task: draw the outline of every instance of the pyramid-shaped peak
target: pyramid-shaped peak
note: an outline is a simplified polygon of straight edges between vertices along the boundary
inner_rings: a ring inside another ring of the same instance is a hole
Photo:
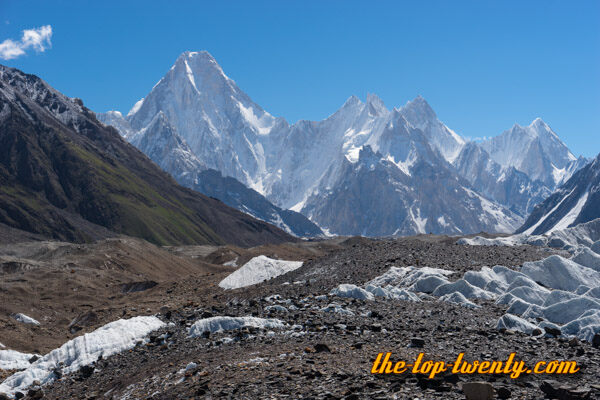
[[[213,62],[217,63],[215,59],[208,51],[204,50],[202,51],[186,51],[182,53],[178,58],[191,60],[192,59],[204,60]]]
[[[178,57],[172,69],[180,66],[181,70],[187,73],[191,72],[195,74],[209,71],[216,72],[221,75],[224,75],[223,70],[214,57],[208,51],[186,51]]]
[[[540,118],[538,117],[534,119],[530,125],[532,127],[534,127],[540,129],[545,129],[550,130],[550,128],[548,124]]]
[[[352,105],[361,104],[361,100],[355,95],[351,95],[345,102],[343,106],[344,107]]]
[[[423,97],[419,95],[414,100],[407,102],[404,106],[400,108],[400,112],[404,115],[409,122],[414,125],[419,125],[426,121],[430,121],[436,119],[437,117],[434,111],[431,107]]]
[[[433,110],[426,100],[420,95],[419,94],[416,98],[411,101],[408,101],[405,106],[406,107],[417,109],[426,110],[433,112]]]
[[[539,117],[533,120],[530,124],[526,126],[522,126],[517,123],[514,124],[510,131],[529,136],[535,138],[542,136],[556,136],[556,133],[554,133],[548,124]]]

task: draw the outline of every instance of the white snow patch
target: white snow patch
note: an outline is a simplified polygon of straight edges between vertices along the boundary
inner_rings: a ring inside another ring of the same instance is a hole
[[[411,151],[405,161],[396,161],[392,155],[387,156],[386,160],[392,163],[398,167],[402,172],[408,176],[411,176],[410,168],[415,164],[417,160],[417,156],[415,152]]]
[[[35,319],[30,317],[26,315],[21,313],[18,313],[14,315],[14,319],[18,321],[19,322],[27,324],[40,325],[39,321],[35,320]]]
[[[33,354],[22,353],[14,350],[0,350],[0,370],[11,370],[24,369],[29,368],[30,364],[29,360],[35,355]]]
[[[499,319],[496,327],[499,329],[516,330],[527,333],[527,334],[531,334],[533,330],[537,328],[536,325],[524,319],[514,315],[510,314],[506,314]]]
[[[236,267],[238,266],[237,263],[239,257],[235,257],[235,259],[228,261],[223,264],[225,266]]]
[[[306,195],[303,199],[291,207],[290,208],[291,211],[300,212],[304,207],[308,198]]]
[[[59,367],[63,373],[71,373],[86,365],[93,363],[101,356],[105,358],[112,355],[134,347],[137,341],[143,338],[151,332],[165,325],[161,320],[153,316],[140,316],[129,319],[122,319],[109,323],[94,331],[78,337],[67,342],[59,348],[52,351],[33,363],[25,371],[18,372],[9,377],[0,384],[0,392],[6,393],[11,396],[17,391],[23,391],[37,380],[43,385],[54,381],[55,377],[53,370]]]
[[[464,295],[459,292],[454,292],[441,296],[438,301],[442,301],[457,304],[465,307],[472,308],[479,308],[481,307],[472,302],[467,299]]]
[[[513,246],[518,245],[523,243],[522,237],[519,235],[512,235],[512,236],[493,238],[486,238],[478,236],[471,238],[462,238],[457,241],[457,244],[477,246]]]
[[[529,235],[533,233],[537,228],[539,226],[545,221],[547,217],[553,214],[568,197],[572,194],[575,189],[573,189],[568,195],[564,196],[562,200],[546,214],[539,219],[536,224],[533,225],[522,233]]]
[[[142,105],[143,105],[144,99],[145,98],[142,98],[138,101],[137,101],[128,113],[127,115],[128,117],[138,112]]]
[[[240,317],[217,316],[198,320],[191,326],[188,332],[189,337],[196,337],[200,336],[205,332],[213,333],[239,329],[243,327],[251,327],[269,329],[279,329],[284,327],[285,323],[278,319],[266,319],[248,316]]]
[[[446,221],[444,216],[441,216],[437,218],[437,221],[439,225],[444,227],[448,227],[451,225],[447,222]]]
[[[331,303],[325,307],[321,309],[321,311],[326,312],[338,313],[339,314],[351,316],[355,314],[351,311],[344,308],[340,305],[336,303]]]
[[[563,181],[568,172],[566,168],[560,168],[562,169],[557,168],[553,163],[552,166],[552,175],[554,182],[558,184],[558,183]]]
[[[362,146],[356,146],[352,145],[346,152],[345,156],[348,161],[354,164],[355,163],[359,160],[359,155],[362,148]]]
[[[579,215],[587,200],[589,193],[589,189],[578,201],[574,207],[558,222],[547,232],[551,233],[556,230],[562,230],[568,228],[572,224],[573,224]]]
[[[422,218],[421,216],[421,212],[419,208],[417,208],[416,213],[416,217],[413,211],[410,207],[409,212],[411,217],[417,229],[417,233],[422,233],[420,234],[426,233],[426,225],[428,218]]]
[[[255,128],[256,132],[262,135],[267,135],[271,131],[272,125],[272,119],[271,115],[265,112],[263,116],[259,118],[255,113],[252,106],[245,107],[242,103],[238,102],[237,104],[243,116],[250,125]]]
[[[330,291],[329,295],[335,295],[335,296],[351,298],[363,300],[373,300],[373,294],[355,285],[351,284],[342,284]]]
[[[224,289],[234,289],[253,285],[281,275],[301,267],[303,263],[300,261],[292,261],[276,260],[262,255],[253,258],[237,270],[228,276],[219,283],[219,286]]]
[[[545,259],[534,262],[525,262],[521,270],[526,275],[535,281],[540,283],[547,287],[555,289],[570,291],[575,291],[581,285],[585,285],[597,287],[600,286],[600,273],[570,260],[557,255],[553,255]]]
[[[197,92],[199,93],[199,91],[196,85],[194,75],[187,61],[187,59],[185,59],[184,62],[186,70],[186,74],[188,78],[188,79],[196,91]]]

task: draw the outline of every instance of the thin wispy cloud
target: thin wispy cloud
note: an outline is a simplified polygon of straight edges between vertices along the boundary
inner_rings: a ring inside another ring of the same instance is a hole
[[[33,49],[37,52],[44,52],[46,49],[51,47],[52,28],[49,24],[38,28],[29,29],[23,31],[21,39],[18,42],[11,39],[7,39],[0,43],[0,58],[6,60],[13,59],[25,55],[28,49]]]

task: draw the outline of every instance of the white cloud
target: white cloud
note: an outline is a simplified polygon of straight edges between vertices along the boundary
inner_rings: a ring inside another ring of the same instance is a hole
[[[7,60],[16,58],[25,54],[27,49],[32,48],[38,52],[44,52],[46,49],[51,47],[52,28],[49,24],[38,28],[24,30],[20,41],[14,41],[10,39],[7,39],[0,43],[0,58]]]

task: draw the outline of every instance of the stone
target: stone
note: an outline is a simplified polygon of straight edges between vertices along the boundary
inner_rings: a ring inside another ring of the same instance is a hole
[[[512,394],[510,390],[506,387],[504,386],[500,386],[496,391],[499,399],[510,399]]]
[[[42,389],[38,388],[29,389],[27,395],[29,399],[36,400],[44,398],[44,393]]]
[[[315,350],[317,353],[326,352],[331,352],[330,348],[325,344],[321,343],[319,343],[315,345]]]
[[[412,347],[421,348],[424,346],[425,342],[425,340],[421,338],[416,337],[412,337],[414,338],[411,338],[411,345]]]
[[[561,330],[557,328],[547,326],[543,328],[547,334],[557,337],[561,335]]]
[[[600,333],[596,333],[592,339],[592,346],[595,348],[599,348],[600,346]]]
[[[490,383],[484,382],[467,382],[463,383],[461,388],[466,397],[467,400],[492,400],[494,397],[494,391],[493,387]]]
[[[80,377],[81,377],[85,379],[90,377],[93,373],[95,369],[95,367],[91,365],[85,365],[80,368],[79,373]]]
[[[548,379],[543,381],[540,385],[540,390],[546,394],[550,398],[562,400],[567,400],[588,399],[590,395],[590,389],[561,386],[561,383],[555,380]]]

